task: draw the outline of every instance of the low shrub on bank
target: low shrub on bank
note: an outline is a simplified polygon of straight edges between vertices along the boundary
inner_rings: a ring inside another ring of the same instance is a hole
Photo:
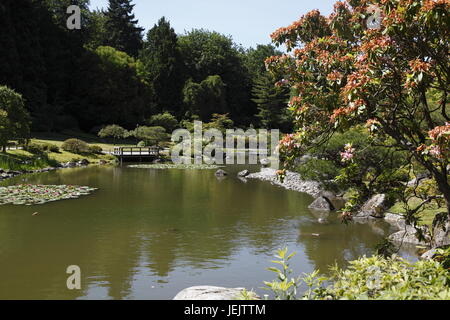
[[[295,254],[287,255],[287,248],[278,252],[277,261],[273,261],[281,268],[267,268],[277,274],[277,279],[271,282],[264,282],[277,300],[291,300],[300,298],[313,300],[450,300],[450,271],[448,267],[450,250],[440,250],[436,256],[435,260],[423,260],[413,263],[397,256],[388,257],[374,256],[369,258],[363,257],[350,262],[350,266],[345,269],[335,266],[330,269],[331,276],[320,276],[318,271],[296,278],[289,277],[292,272],[289,267],[289,262]],[[297,289],[301,284],[306,284],[308,289],[301,297],[297,296]],[[329,285],[324,285],[325,281]]]
[[[36,154],[47,152],[57,153],[61,152],[58,146],[54,144],[48,143],[29,143],[29,144],[25,146],[25,150],[31,153]]]
[[[73,153],[80,154],[89,153],[89,145],[85,142],[79,139],[72,138],[65,141],[62,145],[62,149],[65,151]]]
[[[92,145],[94,146],[89,146],[89,152],[93,154],[101,154],[103,153],[103,149],[100,146],[96,145]]]

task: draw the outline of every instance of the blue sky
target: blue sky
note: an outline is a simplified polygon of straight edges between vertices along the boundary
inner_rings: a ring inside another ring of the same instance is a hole
[[[139,24],[147,30],[152,27],[160,17],[166,16],[177,33],[183,33],[194,28],[203,28],[232,36],[236,43],[241,44],[246,47],[270,43],[270,34],[277,29],[288,25],[312,9],[319,9],[324,16],[330,13],[336,0],[162,0],[134,0],[136,16],[139,20]],[[91,8],[106,8],[109,0],[91,0]]]

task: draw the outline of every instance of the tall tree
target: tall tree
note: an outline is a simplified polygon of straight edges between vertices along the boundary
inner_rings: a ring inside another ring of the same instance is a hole
[[[29,115],[25,108],[22,96],[6,86],[0,86],[0,147],[2,147],[3,151],[6,151],[7,142],[12,139],[28,139],[30,131],[30,120]]]
[[[262,45],[258,44],[256,48],[250,48],[245,52],[244,61],[245,65],[249,72],[252,79],[256,79],[257,77],[266,73],[265,60],[270,57],[280,55],[283,53],[281,51],[277,50],[274,46],[270,44],[266,45]]]
[[[292,127],[287,108],[287,104],[289,97],[289,90],[285,87],[275,86],[275,78],[266,72],[264,72],[258,76],[254,81],[254,85],[252,90],[253,96],[253,101],[258,105],[258,112],[257,116],[260,120],[262,127],[269,129],[279,129],[286,133],[293,128]]]
[[[209,121],[212,115],[214,114],[227,112],[226,94],[226,87],[220,76],[216,75],[208,77],[200,83],[196,83],[191,80],[188,80],[183,90],[184,102],[187,107],[189,115],[194,115],[199,116],[202,121]]]
[[[227,109],[224,113],[229,113],[232,118],[237,125],[246,125],[250,123],[256,111],[255,105],[250,101],[251,89],[251,80],[247,70],[244,65],[244,50],[233,42],[233,38],[218,33],[200,29],[189,31],[186,35],[180,37],[180,46],[185,64],[187,74],[195,82],[201,82],[210,76],[219,75],[227,89]],[[220,113],[219,109],[216,113]]]
[[[140,49],[142,48],[142,33],[144,29],[138,26],[138,22],[133,13],[134,4],[131,4],[131,0],[109,0],[109,6],[106,15],[107,20],[106,23],[106,28],[108,31],[107,45],[124,52],[133,57],[137,57]]]
[[[143,66],[145,79],[152,88],[155,96],[155,102],[160,112],[169,111],[180,116],[181,104],[181,93],[184,80],[182,77],[182,63],[177,42],[178,38],[169,21],[162,17],[147,34],[143,49],[140,56]]]
[[[450,149],[450,120],[448,95],[450,79],[449,42],[449,23],[450,1],[444,0],[400,1],[396,0],[368,1],[350,0],[346,2],[337,2],[333,13],[327,19],[316,10],[309,13],[289,27],[276,30],[271,36],[276,44],[285,44],[292,53],[269,59],[266,63],[275,74],[288,80],[285,84],[298,90],[298,95],[292,98],[290,106],[295,116],[298,132],[285,138],[281,144],[281,150],[287,160],[292,159],[321,141],[326,141],[335,131],[344,131],[359,125],[365,125],[371,133],[376,144],[407,153],[411,164],[417,163],[421,168],[427,170],[434,179],[436,191],[422,194],[420,205],[410,208],[406,200],[407,221],[417,223],[417,213],[432,201],[446,208],[450,233],[450,183],[449,179]],[[368,23],[372,1],[382,13],[377,26],[373,27]],[[349,145],[343,154],[343,160],[351,162],[355,150]],[[350,217],[352,212],[358,209],[358,204],[346,206],[345,216]],[[439,95],[440,100],[437,104],[432,103],[431,93]]]

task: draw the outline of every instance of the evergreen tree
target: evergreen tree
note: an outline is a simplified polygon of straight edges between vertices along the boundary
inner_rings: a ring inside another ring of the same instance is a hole
[[[106,15],[106,28],[108,32],[107,45],[124,52],[133,57],[137,57],[140,49],[142,48],[142,32],[145,30],[137,25],[138,22],[133,13],[134,4],[131,4],[131,0],[109,0],[109,6]]]
[[[257,116],[260,120],[262,127],[270,129],[279,129],[286,133],[291,127],[287,111],[287,104],[289,97],[289,90],[284,87],[278,87],[274,85],[275,81],[273,77],[268,73],[266,72],[257,77],[254,82],[254,86],[252,90],[253,96],[253,100],[258,106],[258,112]]]
[[[147,82],[152,88],[155,95],[155,103],[160,112],[168,111],[179,116],[181,107],[181,93],[184,81],[182,77],[182,64],[177,42],[178,38],[174,30],[170,25],[170,22],[163,17],[158,22],[147,34],[147,38],[140,56],[140,60],[142,61],[144,70],[144,76]]]

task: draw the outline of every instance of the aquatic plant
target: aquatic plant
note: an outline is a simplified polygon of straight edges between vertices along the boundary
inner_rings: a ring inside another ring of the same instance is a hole
[[[98,189],[84,186],[58,185],[13,185],[15,186],[4,187],[0,187],[0,205],[12,204],[15,205],[37,205],[60,200],[75,199],[89,194]]]
[[[128,167],[134,168],[147,169],[173,169],[192,170],[210,170],[217,169],[224,166],[213,165],[203,164],[144,164],[140,165],[129,165]]]

